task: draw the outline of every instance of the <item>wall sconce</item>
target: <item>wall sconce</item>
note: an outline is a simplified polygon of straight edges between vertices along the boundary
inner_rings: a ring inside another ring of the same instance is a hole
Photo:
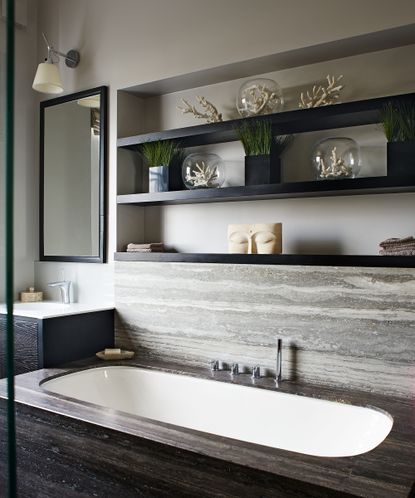
[[[79,64],[80,58],[79,52],[75,50],[71,50],[66,54],[65,54],[54,49],[49,43],[44,33],[42,34],[48,50],[47,58],[44,62],[39,64],[37,70],[33,83],[32,88],[37,91],[43,93],[58,94],[63,92],[63,86],[57,62],[59,61],[59,57],[63,57],[67,67],[74,68]]]

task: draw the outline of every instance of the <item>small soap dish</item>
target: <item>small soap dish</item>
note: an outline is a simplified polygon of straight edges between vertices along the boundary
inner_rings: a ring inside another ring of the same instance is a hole
[[[102,360],[118,360],[129,359],[133,358],[135,353],[132,351],[123,350],[119,349],[106,349],[98,352],[97,351],[96,356]]]

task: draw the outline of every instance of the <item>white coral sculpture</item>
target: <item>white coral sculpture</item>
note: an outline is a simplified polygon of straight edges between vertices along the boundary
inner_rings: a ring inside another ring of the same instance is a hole
[[[302,91],[300,98],[299,107],[303,109],[316,107],[334,104],[338,100],[340,92],[345,86],[338,83],[344,77],[341,75],[337,78],[334,76],[327,75],[327,86],[321,86],[314,85],[311,91],[307,91],[306,96]]]
[[[217,108],[203,96],[197,96],[196,98],[198,102],[204,110],[204,112],[199,111],[196,106],[192,105],[183,98],[182,101],[183,106],[177,106],[177,109],[181,111],[183,114],[190,113],[194,115],[194,117],[201,119],[206,119],[207,123],[221,122],[223,121],[222,114],[218,112]]]
[[[346,178],[352,176],[352,167],[346,164],[342,158],[337,156],[336,147],[333,147],[330,157],[330,163],[327,167],[321,157],[320,162],[320,178],[339,178],[341,177]]]
[[[278,101],[279,97],[277,94],[264,85],[253,84],[242,91],[241,100],[244,107],[244,111],[251,115],[267,114],[272,113]]]
[[[195,165],[198,171],[193,171],[193,174],[188,173],[186,176],[186,181],[191,184],[196,188],[207,187],[213,187],[215,182],[218,178],[217,168],[214,166],[211,167],[206,165],[205,161],[201,161],[201,166],[197,162]]]

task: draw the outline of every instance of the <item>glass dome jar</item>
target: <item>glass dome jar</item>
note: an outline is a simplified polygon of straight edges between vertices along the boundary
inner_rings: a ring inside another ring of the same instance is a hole
[[[182,176],[185,186],[189,189],[212,188],[220,188],[223,184],[225,180],[225,164],[221,157],[212,153],[194,153],[185,158],[182,165]]]
[[[281,87],[273,80],[264,78],[255,79],[249,80],[243,83],[239,90],[236,103],[237,109],[241,117],[247,117],[268,114],[278,112],[282,110],[284,103]]]
[[[360,168],[360,151],[359,146],[353,139],[344,137],[332,137],[320,141],[315,145],[312,156],[312,160],[316,175],[317,180],[324,180],[354,178],[358,175]]]

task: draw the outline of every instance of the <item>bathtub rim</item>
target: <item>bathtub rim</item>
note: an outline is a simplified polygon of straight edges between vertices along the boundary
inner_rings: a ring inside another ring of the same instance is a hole
[[[97,405],[76,400],[59,398],[43,391],[38,384],[43,380],[55,378],[67,373],[85,370],[103,365],[101,361],[89,358],[64,367],[43,369],[16,377],[16,402],[102,427],[184,450],[262,471],[312,484],[323,486],[329,489],[353,493],[357,488],[364,489],[369,485],[379,492],[379,498],[386,489],[389,496],[407,496],[414,485],[413,470],[406,462],[415,460],[415,448],[411,441],[415,440],[414,399],[357,391],[352,391],[321,385],[285,382],[284,392],[355,405],[380,408],[390,414],[395,420],[390,434],[378,447],[367,453],[350,457],[318,457],[256,445],[139,417],[110,409],[103,410]],[[154,359],[150,365],[141,361],[129,360],[110,363],[114,366],[129,366],[189,375],[204,378],[210,378],[207,368],[188,367]],[[396,456],[396,443],[401,445],[404,440],[404,445],[400,447],[399,458],[395,462],[393,477],[388,482],[388,466],[384,463],[388,456]],[[0,397],[6,398],[5,383],[0,380]],[[229,381],[228,374],[223,374],[225,381]],[[367,475],[373,475],[368,482]],[[223,380],[220,374],[217,380]]]

